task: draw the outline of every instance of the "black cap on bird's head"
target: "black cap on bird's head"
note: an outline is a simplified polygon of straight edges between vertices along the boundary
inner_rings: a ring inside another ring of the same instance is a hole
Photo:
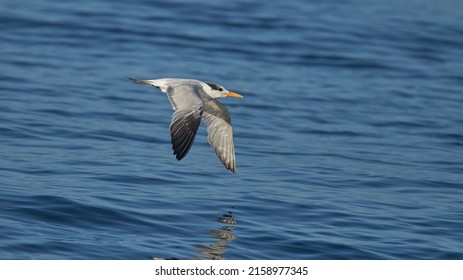
[[[243,98],[243,96],[237,93],[230,91],[226,90],[223,86],[211,83],[205,83],[214,91],[224,92],[222,97],[230,97]]]

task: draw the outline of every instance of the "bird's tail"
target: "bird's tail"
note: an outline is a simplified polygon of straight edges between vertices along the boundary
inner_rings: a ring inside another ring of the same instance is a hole
[[[143,85],[148,85],[146,86],[152,85],[151,83],[147,82],[148,81],[133,79],[135,78],[125,77],[135,83]]]

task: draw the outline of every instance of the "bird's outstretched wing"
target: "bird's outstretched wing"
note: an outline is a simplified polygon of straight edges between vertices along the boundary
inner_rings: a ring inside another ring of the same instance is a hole
[[[211,100],[204,103],[204,111],[202,115],[204,119],[208,134],[208,142],[214,150],[218,157],[227,169],[235,173],[236,169],[236,163],[232,129],[231,122],[228,111],[222,104],[215,100]]]
[[[172,106],[175,111],[172,116],[172,120],[169,128],[170,130],[172,147],[178,161],[179,160],[183,159],[189,151],[193,143],[200,123],[203,110],[203,102],[199,94],[202,85],[199,81],[187,79],[171,79],[139,80],[127,77],[130,80],[139,84],[153,86],[158,88],[167,94],[169,100]]]
[[[194,141],[201,119],[202,109],[192,110],[185,109],[187,110],[176,110],[172,117],[172,121],[170,125],[170,130],[172,147],[177,160],[181,160],[186,156],[190,149]]]
[[[175,85],[175,87],[167,86],[166,93],[175,111],[173,114],[170,126],[171,141],[174,154],[178,160],[183,159],[189,151],[194,141],[201,119],[203,112],[203,102],[198,93],[197,92],[198,88],[194,85],[186,84],[184,85]]]

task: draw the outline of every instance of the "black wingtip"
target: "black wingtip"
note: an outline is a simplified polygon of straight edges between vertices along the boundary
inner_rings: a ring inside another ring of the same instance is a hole
[[[179,153],[179,152],[174,150],[173,155],[175,155],[176,159],[179,161],[183,159],[186,155],[188,153]]]

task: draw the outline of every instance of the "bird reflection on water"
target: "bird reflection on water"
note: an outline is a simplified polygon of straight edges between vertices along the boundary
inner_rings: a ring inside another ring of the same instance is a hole
[[[196,252],[198,255],[192,259],[201,260],[223,260],[224,258],[222,255],[228,251],[227,244],[237,237],[232,233],[237,223],[233,216],[233,214],[230,210],[227,214],[223,214],[222,216],[217,218],[217,221],[224,224],[228,224],[226,226],[222,226],[217,229],[210,230],[207,234],[213,236],[211,244],[203,245],[205,244],[201,244],[195,245],[198,249]],[[159,258],[153,257],[152,260],[174,260],[178,258]]]
[[[225,259],[222,255],[228,250],[226,245],[237,237],[231,232],[235,227],[236,221],[233,217],[231,211],[227,214],[225,214],[217,219],[220,223],[228,224],[228,226],[223,226],[216,230],[212,230],[207,233],[215,237],[213,244],[207,245],[197,245],[196,247],[200,249],[196,253],[201,254],[194,259],[217,260]]]

